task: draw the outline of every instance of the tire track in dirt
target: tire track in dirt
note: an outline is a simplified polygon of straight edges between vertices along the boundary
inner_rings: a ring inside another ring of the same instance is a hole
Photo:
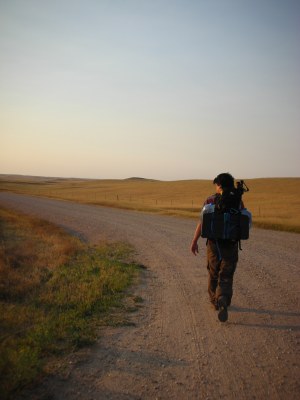
[[[230,309],[228,322],[221,324],[207,299],[207,281],[205,240],[200,241],[200,254],[195,258],[189,251],[189,245],[196,225],[195,221],[160,216],[11,194],[1,192],[0,203],[49,220],[90,242],[102,240],[121,240],[131,242],[137,250],[136,259],[148,267],[136,294],[144,299],[143,308],[131,317],[136,326],[103,329],[99,344],[70,356],[69,368],[62,374],[48,378],[35,391],[28,394],[28,398],[72,399],[216,399],[286,399],[299,397],[299,334],[300,328],[299,295],[300,235],[253,229],[250,240],[244,243],[235,277],[233,304]]]

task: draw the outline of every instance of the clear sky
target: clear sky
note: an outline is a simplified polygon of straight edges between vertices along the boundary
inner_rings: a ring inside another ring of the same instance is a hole
[[[230,172],[238,178],[300,176],[300,0],[14,0],[0,0],[0,173],[92,178],[124,178],[136,176],[166,180],[187,179],[210,179],[220,172]]]

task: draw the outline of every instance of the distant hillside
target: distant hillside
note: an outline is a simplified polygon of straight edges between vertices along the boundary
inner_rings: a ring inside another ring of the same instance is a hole
[[[126,181],[159,181],[154,179],[149,178],[137,177],[132,177],[124,179]]]

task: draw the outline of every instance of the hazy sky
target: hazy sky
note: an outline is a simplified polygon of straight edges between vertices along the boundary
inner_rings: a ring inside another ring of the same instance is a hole
[[[212,179],[217,173],[229,171],[238,178],[300,176],[300,0],[44,0],[0,0],[0,173],[9,173],[51,176],[99,178],[124,178],[135,176],[168,180],[197,178]]]

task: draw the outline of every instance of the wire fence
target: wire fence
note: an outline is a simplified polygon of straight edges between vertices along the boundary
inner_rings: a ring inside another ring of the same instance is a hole
[[[76,200],[89,201],[101,201],[127,203],[131,203],[148,204],[160,206],[187,206],[199,209],[202,205],[201,201],[197,201],[193,199],[190,200],[185,198],[155,198],[154,196],[144,197],[140,197],[133,195],[108,194],[102,193],[101,194],[94,192],[87,193],[83,193],[72,191],[64,192],[55,190],[45,191],[41,190],[36,192],[37,195],[59,198],[72,199]]]
[[[161,198],[155,198],[153,195],[148,197],[140,197],[132,194],[130,195],[123,195],[116,193],[83,192],[79,191],[70,191],[52,190],[48,191],[40,190],[35,193],[38,195],[51,197],[68,199],[91,202],[95,203],[112,202],[126,203],[126,204],[131,203],[154,207],[155,206],[165,208],[184,208],[195,211],[200,211],[203,205],[203,202],[195,199],[179,198],[167,198],[169,197]],[[259,217],[263,218],[268,216],[268,210],[264,210],[260,205],[250,209],[253,217]]]

